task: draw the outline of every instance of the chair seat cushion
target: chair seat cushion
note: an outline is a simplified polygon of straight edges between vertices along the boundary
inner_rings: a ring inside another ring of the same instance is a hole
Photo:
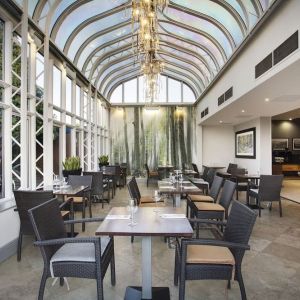
[[[187,263],[204,264],[218,264],[235,265],[235,260],[233,255],[230,250],[226,247],[213,246],[207,245],[188,245],[187,250]]]
[[[254,194],[258,194],[258,189],[250,189],[250,192]]]
[[[76,203],[82,203],[83,201],[83,197],[69,197],[68,200],[71,199],[73,199],[73,202]]]
[[[224,207],[219,204],[215,203],[199,202],[195,202],[195,204],[198,210],[205,211],[225,211]]]
[[[63,218],[67,216],[70,212],[71,211],[61,211],[61,215]]]
[[[150,196],[141,196],[140,201],[140,203],[153,203],[154,201],[152,197]]]
[[[143,207],[157,207],[155,206],[160,207],[165,207],[165,206],[164,202],[159,202],[157,203],[153,202],[151,203],[140,203],[140,205],[138,206]]]
[[[196,202],[214,202],[214,200],[211,196],[205,195],[190,195],[188,196],[191,201]]]
[[[159,175],[157,171],[150,171],[149,174],[149,176],[158,176]]]

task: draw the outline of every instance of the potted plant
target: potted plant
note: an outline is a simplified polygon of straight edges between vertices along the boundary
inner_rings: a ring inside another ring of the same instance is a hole
[[[70,157],[66,158],[64,162],[62,162],[63,166],[63,177],[67,177],[70,175],[81,175],[82,169],[80,165],[80,157],[72,156],[74,157]]]
[[[98,157],[99,166],[100,170],[102,166],[106,166],[109,165],[109,159],[108,155],[102,155]]]

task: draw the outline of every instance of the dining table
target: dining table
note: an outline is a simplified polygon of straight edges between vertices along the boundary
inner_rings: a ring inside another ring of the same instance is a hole
[[[181,196],[184,194],[200,194],[202,193],[201,189],[194,184],[189,180],[184,180],[181,182],[172,182],[168,179],[160,181],[158,181],[158,189],[160,194],[164,194],[169,195],[173,197],[173,206],[178,207],[180,207],[181,203]]]
[[[142,237],[142,282],[141,286],[127,286],[124,300],[149,299],[157,300],[160,299],[169,300],[170,296],[169,287],[152,287],[152,237],[158,236],[169,237],[181,237],[192,238],[193,230],[182,209],[173,207],[160,207],[159,212],[155,211],[155,209],[151,207],[139,207],[137,211],[133,216],[137,226],[130,226],[129,213],[126,207],[113,207],[110,211],[95,233],[98,236],[138,236]]]

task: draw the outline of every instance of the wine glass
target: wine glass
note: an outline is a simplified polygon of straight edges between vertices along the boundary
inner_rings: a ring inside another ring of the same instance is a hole
[[[63,187],[66,187],[68,185],[68,181],[67,183],[68,179],[67,177],[63,177]]]
[[[136,199],[130,199],[129,202],[128,208],[130,212],[131,216],[131,222],[127,225],[132,226],[138,225],[137,224],[137,223],[134,219],[134,214],[137,212],[138,208]]]
[[[53,188],[55,189],[59,187],[59,180],[58,175],[54,174],[53,177]]]
[[[159,209],[157,208],[157,204],[161,199],[160,195],[158,190],[156,190],[155,189],[153,198],[155,203],[155,207],[154,212],[159,212]]]

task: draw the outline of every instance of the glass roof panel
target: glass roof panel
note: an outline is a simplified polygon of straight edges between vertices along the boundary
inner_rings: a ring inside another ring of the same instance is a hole
[[[66,17],[58,31],[56,38],[56,42],[59,47],[63,49],[63,46],[74,29],[80,24],[86,20],[98,14],[102,13],[120,5],[127,2],[126,0],[117,0],[113,1],[109,0],[101,0],[101,4],[99,4],[99,0],[94,0],[81,5],[81,6],[76,9]]]
[[[101,29],[101,31],[118,24],[122,22],[128,21],[130,20],[127,16],[126,18],[123,11],[118,13],[117,13],[93,23],[92,23],[87,26],[82,30],[80,32],[73,41],[70,47],[69,52],[70,56],[74,56],[72,55],[77,52],[78,49],[89,36],[91,36],[96,33]]]
[[[77,1],[75,0],[63,0],[65,1],[61,1],[61,2],[57,7],[54,14],[50,24],[51,31],[55,23],[64,10],[68,7],[75,2]]]
[[[195,28],[206,32],[213,37],[218,40],[218,41],[222,46],[228,56],[230,56],[233,50],[230,43],[228,38],[225,33],[220,30],[217,26],[212,23],[208,21],[183,12],[176,9],[170,8],[169,8],[165,11],[167,11],[166,15],[173,20],[174,20],[181,23],[186,24]]]
[[[220,66],[224,65],[224,60],[220,51],[217,47],[212,41],[205,37],[201,35],[184,29],[177,26],[170,24],[164,23],[160,25],[159,31],[163,33],[172,33],[176,32],[176,36],[177,35],[182,38],[187,39],[193,42],[204,45],[214,56],[217,60]]]
[[[132,32],[131,24],[127,26],[123,27],[110,32],[99,37],[90,42],[84,49],[81,54],[77,64],[80,69],[81,69],[84,63],[87,58],[91,53],[91,52],[105,43],[107,43],[110,41],[128,34]],[[76,53],[69,53],[70,54],[68,56],[72,59],[74,59]]]
[[[231,34],[239,45],[243,39],[243,34],[233,15],[220,5],[212,1],[208,0],[173,0],[173,2],[178,4],[189,8],[212,17],[225,26],[229,30]]]
[[[242,8],[240,4],[237,0],[226,0],[226,2],[234,8],[242,18],[245,23],[246,23],[246,17]]]

